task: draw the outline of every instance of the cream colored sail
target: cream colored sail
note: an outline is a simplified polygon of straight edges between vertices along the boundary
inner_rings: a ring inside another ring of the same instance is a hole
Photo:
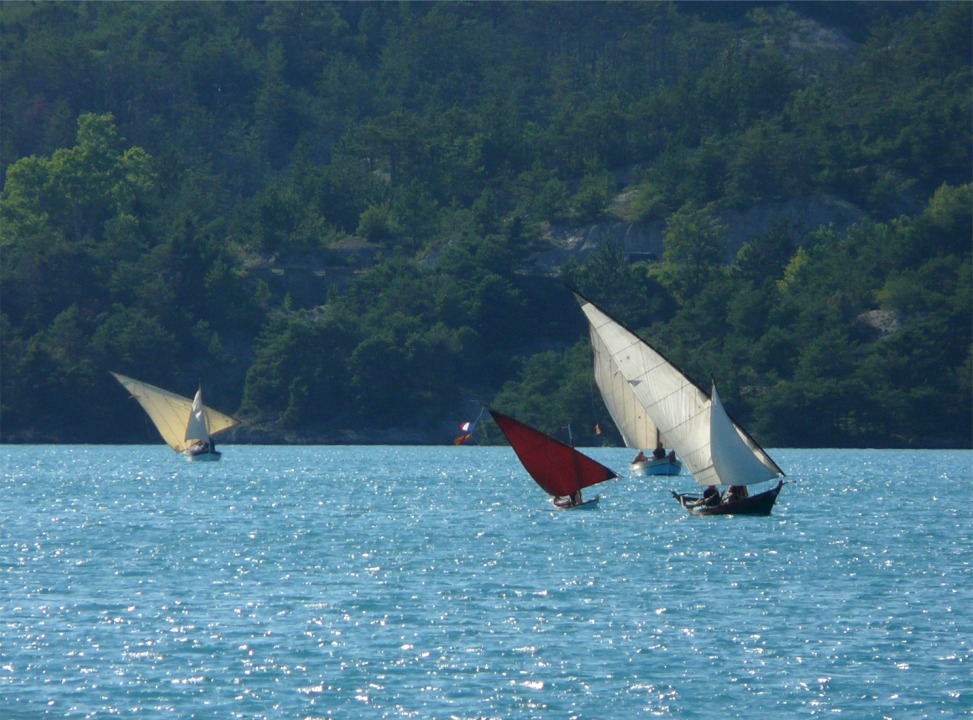
[[[239,424],[238,420],[206,406],[202,405],[201,393],[197,392],[201,414],[194,418],[193,401],[158,387],[115,373],[111,374],[132,394],[146,412],[167,444],[177,452],[183,452],[197,440],[208,441],[209,437]],[[206,437],[195,437],[204,433]]]
[[[592,335],[597,336],[603,349],[665,440],[677,453],[685,466],[701,485],[722,484],[750,484],[763,481],[782,472],[773,460],[740,428],[727,416],[726,421],[763,471],[755,475],[749,474],[746,467],[738,467],[739,455],[729,450],[721,457],[726,467],[715,467],[713,458],[711,416],[713,405],[708,395],[657,351],[579,294],[578,300],[588,320]],[[724,433],[718,439],[721,450],[729,446],[728,435]],[[722,433],[724,428],[717,417],[717,430]],[[717,412],[726,415],[719,403]]]
[[[611,417],[622,436],[627,447],[639,449],[654,448],[657,442],[657,429],[618,367],[613,361],[606,345],[592,327],[590,334],[590,340],[593,353],[595,381]]]

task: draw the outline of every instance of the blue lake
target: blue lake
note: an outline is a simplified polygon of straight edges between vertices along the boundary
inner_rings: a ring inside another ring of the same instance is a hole
[[[601,485],[601,507],[591,512],[555,512],[507,447],[266,447],[225,445],[223,463],[189,464],[163,446],[0,446],[0,716],[10,720],[33,718],[535,718],[952,718],[973,713],[973,453],[961,451],[770,450],[790,478],[771,517],[690,517],[670,496],[669,489],[694,489],[692,478],[624,478]],[[589,454],[621,472],[627,470],[628,449],[591,449]]]

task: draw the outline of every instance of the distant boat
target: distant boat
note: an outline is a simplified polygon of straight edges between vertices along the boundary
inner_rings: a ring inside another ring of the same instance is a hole
[[[193,400],[178,395],[150,384],[112,372],[113,376],[122,384],[141,405],[167,444],[175,451],[194,461],[219,461],[223,454],[217,451],[212,437],[239,424],[238,420],[204,405],[202,401],[202,389],[198,389]]]
[[[662,457],[655,457],[649,450],[663,447],[663,437],[636,394],[615,363],[604,341],[593,326],[589,326],[590,342],[592,349],[595,381],[607,408],[627,447],[637,449],[638,453],[629,465],[635,475],[661,475],[665,476],[680,475],[683,465],[673,452],[666,454],[663,449]]]
[[[633,474],[647,476],[675,476],[681,474],[682,468],[682,462],[675,457],[674,450],[668,455],[658,459],[650,458],[643,460],[637,455],[630,465]]]
[[[613,381],[621,394],[622,380],[628,388],[628,402],[637,402],[682,460],[683,464],[702,486],[727,486],[731,489],[716,503],[704,505],[702,496],[672,493],[687,510],[696,514],[770,514],[784,481],[764,492],[751,496],[745,487],[777,479],[785,474],[747,432],[729,417],[720,400],[714,383],[710,394],[695,384],[663,355],[575,290],[575,295],[587,319],[597,350],[607,356],[601,361],[617,369],[617,379]]]
[[[567,444],[509,416],[488,407],[495,421],[509,442],[528,473],[544,491],[551,495],[553,504],[560,509],[592,509],[598,505],[599,496],[584,502],[580,494],[582,489],[616,477],[615,472]]]

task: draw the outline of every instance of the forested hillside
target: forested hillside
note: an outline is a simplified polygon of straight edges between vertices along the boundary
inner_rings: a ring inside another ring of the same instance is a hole
[[[972,4],[968,3],[74,3],[0,3],[0,174],[0,440],[7,442],[157,442],[141,411],[109,374],[111,369],[189,396],[202,381],[209,404],[246,420],[234,439],[255,442],[449,442],[485,400],[549,431],[571,424],[578,444],[596,443],[595,424],[617,439],[593,383],[585,322],[564,282],[571,283],[654,343],[703,384],[715,376],[725,404],[767,446],[970,446],[973,438]]]

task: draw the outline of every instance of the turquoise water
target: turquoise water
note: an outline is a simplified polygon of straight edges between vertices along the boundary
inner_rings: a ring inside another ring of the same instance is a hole
[[[692,478],[623,478],[602,485],[600,507],[594,512],[555,512],[506,447],[223,447],[223,463],[190,464],[161,446],[1,446],[0,453],[0,716],[6,718],[607,718],[940,718],[970,715],[973,708],[973,453],[949,452],[780,450],[771,453],[790,476],[771,518],[691,517],[671,499],[669,489],[693,489]],[[630,450],[599,448],[588,453],[617,470],[626,471]]]

